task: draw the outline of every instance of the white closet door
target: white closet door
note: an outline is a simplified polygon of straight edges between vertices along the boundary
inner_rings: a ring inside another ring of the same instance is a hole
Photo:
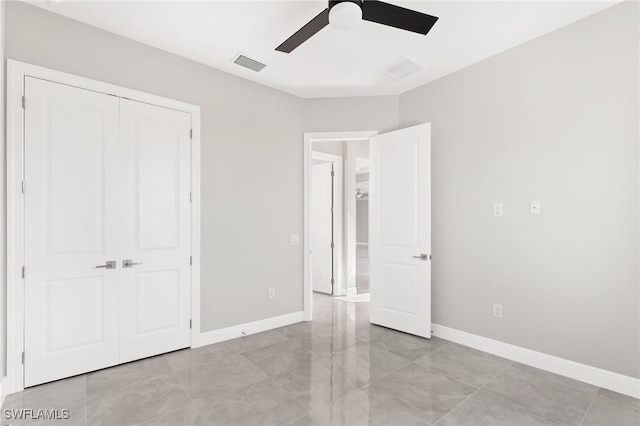
[[[25,278],[24,282],[25,318],[25,386],[30,386],[113,365],[118,363],[118,305],[119,269],[96,268],[117,259],[118,251],[118,104],[118,98],[33,78],[26,77],[25,92],[28,105],[25,111]]]
[[[128,267],[121,262],[120,323],[121,363],[140,358],[190,346],[190,114],[147,104],[121,99],[120,129],[122,172],[120,187],[122,198],[122,225],[119,232],[121,259],[130,261],[134,264]]]

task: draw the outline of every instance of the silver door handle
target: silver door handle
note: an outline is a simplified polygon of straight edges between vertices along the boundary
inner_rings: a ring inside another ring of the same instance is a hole
[[[105,265],[99,265],[94,268],[116,269],[116,261],[106,261]]]
[[[429,254],[422,254],[418,256],[414,256],[412,257],[418,259],[423,260],[431,260],[431,257],[433,257]]]
[[[135,265],[139,265],[143,263],[139,262],[133,262],[133,260],[123,260],[123,268],[130,268]]]

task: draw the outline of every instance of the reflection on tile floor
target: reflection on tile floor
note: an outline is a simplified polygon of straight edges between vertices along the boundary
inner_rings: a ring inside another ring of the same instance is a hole
[[[369,304],[348,302],[317,294],[314,298],[314,320],[197,349],[179,351],[39,386],[8,396],[3,407],[2,425],[225,425],[395,425],[495,425],[640,426],[640,401],[632,398],[520,364],[436,338],[426,340],[369,324]],[[69,409],[69,420],[9,421],[5,410],[29,409]]]

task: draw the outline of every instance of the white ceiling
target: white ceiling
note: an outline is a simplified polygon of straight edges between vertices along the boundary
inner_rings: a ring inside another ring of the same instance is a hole
[[[429,34],[425,36],[365,21],[355,30],[346,32],[327,27],[289,54],[274,51],[276,47],[327,6],[327,1],[310,0],[296,1],[273,0],[251,1],[156,1],[142,0],[134,1],[64,0],[57,4],[55,0],[23,0],[48,10],[274,88],[305,98],[377,95],[396,95],[431,81],[611,6],[620,1],[457,1],[387,1],[394,4],[440,17]],[[381,74],[381,69],[407,55],[426,67],[399,82]],[[230,61],[239,52],[269,65],[259,73],[243,68]]]

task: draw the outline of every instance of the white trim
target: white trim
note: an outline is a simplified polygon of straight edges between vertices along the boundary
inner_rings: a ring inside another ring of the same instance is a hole
[[[338,155],[329,154],[316,151],[312,151],[312,159],[318,159],[332,162],[334,170],[334,182],[333,186],[334,196],[333,198],[334,206],[333,218],[334,222],[334,245],[335,249],[333,255],[334,267],[334,277],[333,296],[346,294],[346,284],[343,278],[344,274],[343,247],[344,237],[343,216],[343,157]]]
[[[311,146],[312,142],[335,142],[367,139],[378,134],[378,131],[361,131],[357,132],[334,132],[304,133],[304,157],[303,161],[304,175],[304,237],[303,268],[304,274],[303,278],[304,286],[304,321],[312,321],[312,296],[310,270],[310,192],[311,158]],[[347,263],[346,268],[350,268]]]
[[[620,393],[636,398],[640,398],[640,379],[628,376],[539,352],[521,347],[436,324],[432,324],[432,334],[437,337],[470,347],[547,371]]]
[[[193,201],[192,208],[191,238],[193,262],[191,274],[191,312],[192,318],[191,343],[194,347],[199,344],[200,330],[200,177],[200,107],[182,102],[169,99],[29,64],[7,59],[7,201],[7,375],[1,390],[7,394],[24,390],[22,356],[24,344],[23,333],[24,328],[23,315],[24,306],[21,270],[23,263],[23,203],[21,191],[21,185],[23,173],[23,119],[22,98],[24,91],[24,77],[29,76],[163,107],[190,113],[192,118],[193,135],[191,144],[192,184]]]
[[[0,380],[0,407],[3,406],[5,400],[8,392],[7,391],[7,387],[8,389],[7,383],[8,381],[6,376]]]
[[[304,321],[304,312],[300,311],[266,319],[212,331],[201,333],[199,340],[199,346],[203,346],[262,332]]]
[[[358,292],[357,291],[357,287],[351,287],[347,288],[347,297],[350,297],[357,296]]]

